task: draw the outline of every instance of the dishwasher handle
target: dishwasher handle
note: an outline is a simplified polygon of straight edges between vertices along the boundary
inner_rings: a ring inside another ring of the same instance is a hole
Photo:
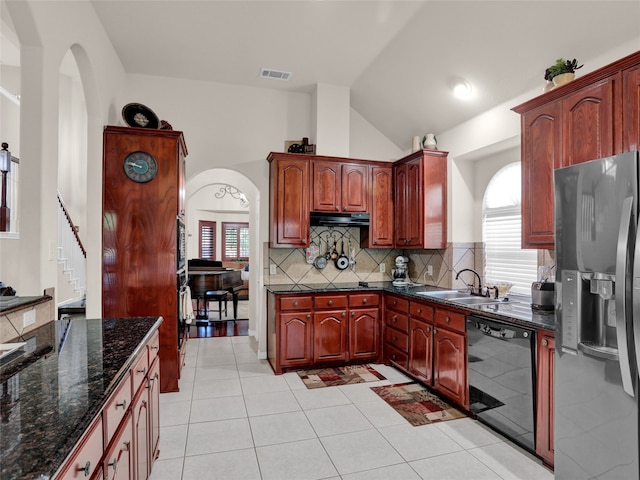
[[[481,317],[473,316],[467,316],[467,329],[472,328],[487,336],[495,338],[507,340],[516,338],[533,339],[533,331],[504,323],[489,320]]]

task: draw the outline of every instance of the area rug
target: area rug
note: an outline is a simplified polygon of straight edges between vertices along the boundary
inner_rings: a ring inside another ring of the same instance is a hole
[[[385,386],[375,387],[370,388],[389,404],[413,426],[418,426],[466,417],[466,415],[431,393],[422,385],[415,383],[405,383]]]
[[[320,388],[324,387],[346,385],[377,381],[386,379],[383,375],[368,365],[354,365],[332,368],[314,369],[296,371],[308,389]]]

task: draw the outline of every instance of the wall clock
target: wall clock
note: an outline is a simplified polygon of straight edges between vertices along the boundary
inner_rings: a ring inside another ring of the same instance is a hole
[[[148,153],[141,151],[136,151],[127,155],[124,160],[123,168],[128,178],[138,183],[146,183],[153,179],[156,175],[158,170],[156,161],[153,156]]]

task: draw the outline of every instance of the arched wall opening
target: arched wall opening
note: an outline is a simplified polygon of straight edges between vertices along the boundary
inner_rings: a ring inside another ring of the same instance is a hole
[[[232,186],[244,194],[249,204],[248,214],[250,243],[249,248],[249,334],[255,337],[259,343],[259,349],[258,354],[260,358],[266,358],[266,329],[264,325],[264,315],[262,306],[264,302],[264,295],[262,286],[261,269],[263,253],[260,242],[260,192],[254,183],[243,175],[233,170],[216,168],[199,173],[187,181],[187,210],[186,219],[188,239],[187,244],[187,258],[198,258],[198,214],[188,201],[204,189],[216,184],[224,184]]]

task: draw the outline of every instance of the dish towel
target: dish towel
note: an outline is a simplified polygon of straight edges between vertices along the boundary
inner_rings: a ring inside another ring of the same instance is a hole
[[[183,303],[183,309],[182,309],[185,321],[187,324],[191,324],[195,317],[194,313],[193,308],[191,293],[190,287],[186,285],[184,293],[182,297]]]

